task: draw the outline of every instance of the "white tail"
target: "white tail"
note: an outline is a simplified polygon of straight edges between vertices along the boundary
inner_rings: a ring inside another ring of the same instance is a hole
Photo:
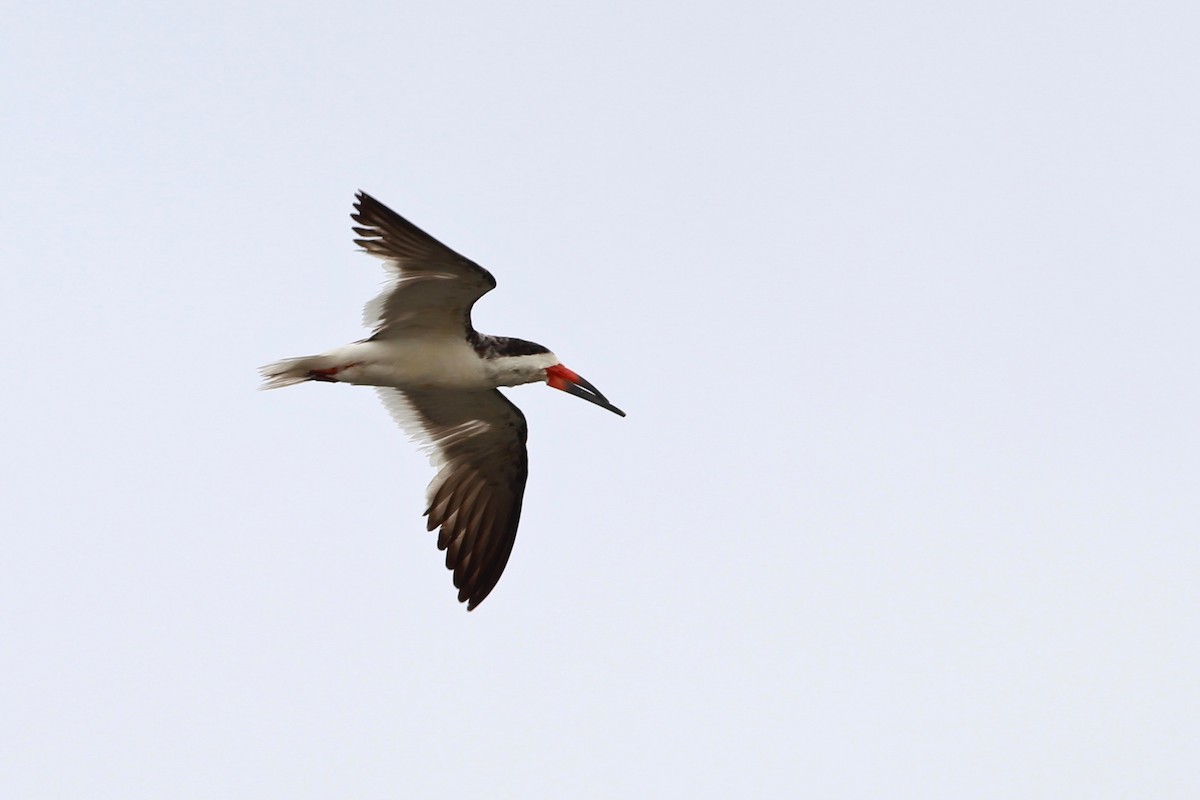
[[[311,370],[329,367],[329,358],[325,356],[309,356],[282,360],[260,368],[260,373],[264,382],[258,389],[263,390],[274,389],[312,380]]]

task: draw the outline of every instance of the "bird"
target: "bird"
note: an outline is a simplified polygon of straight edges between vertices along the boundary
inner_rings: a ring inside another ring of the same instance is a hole
[[[260,368],[263,390],[310,382],[339,383],[373,386],[400,428],[428,454],[436,472],[426,491],[426,530],[439,530],[437,544],[445,555],[460,601],[472,611],[493,591],[509,560],[519,524],[528,472],[527,423],[523,413],[498,388],[541,382],[624,417],[626,413],[612,404],[595,386],[564,365],[547,347],[518,338],[480,334],[472,326],[471,313],[474,303],[497,285],[490,271],[452,250],[365,192],[358,191],[351,216],[356,244],[365,252],[382,260],[388,277],[384,290],[364,307],[363,325],[374,330],[368,338],[311,356],[281,360]]]

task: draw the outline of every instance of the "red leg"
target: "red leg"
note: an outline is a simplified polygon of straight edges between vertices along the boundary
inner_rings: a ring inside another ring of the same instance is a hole
[[[336,375],[342,371],[351,367],[357,366],[362,362],[356,362],[342,366],[323,369],[312,369],[308,371],[308,378],[312,380],[326,382],[337,382]]]

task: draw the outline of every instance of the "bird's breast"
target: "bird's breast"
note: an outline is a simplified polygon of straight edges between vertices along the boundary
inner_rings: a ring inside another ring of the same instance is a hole
[[[465,340],[432,337],[400,340],[376,340],[357,343],[341,349],[337,356],[348,365],[339,375],[339,380],[360,385],[388,386],[403,389],[476,389],[493,388],[497,385],[482,361]]]

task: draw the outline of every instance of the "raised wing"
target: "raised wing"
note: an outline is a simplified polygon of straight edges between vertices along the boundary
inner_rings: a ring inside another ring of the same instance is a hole
[[[378,388],[382,400],[401,427],[425,448],[438,472],[427,490],[428,531],[440,527],[438,547],[446,551],[446,566],[452,570],[459,601],[468,603],[469,611],[485,599],[501,577],[515,542],[527,476],[526,421],[520,410],[495,389],[477,391],[409,390]]]
[[[389,284],[380,295],[367,304],[364,310],[364,324],[374,328],[373,338],[386,338],[419,329],[442,332],[457,336],[471,331],[470,309],[477,300],[496,285],[495,279],[487,270],[444,245],[366,193],[359,192],[356,196],[353,231],[360,237],[354,241],[369,253],[383,259],[389,272]]]

